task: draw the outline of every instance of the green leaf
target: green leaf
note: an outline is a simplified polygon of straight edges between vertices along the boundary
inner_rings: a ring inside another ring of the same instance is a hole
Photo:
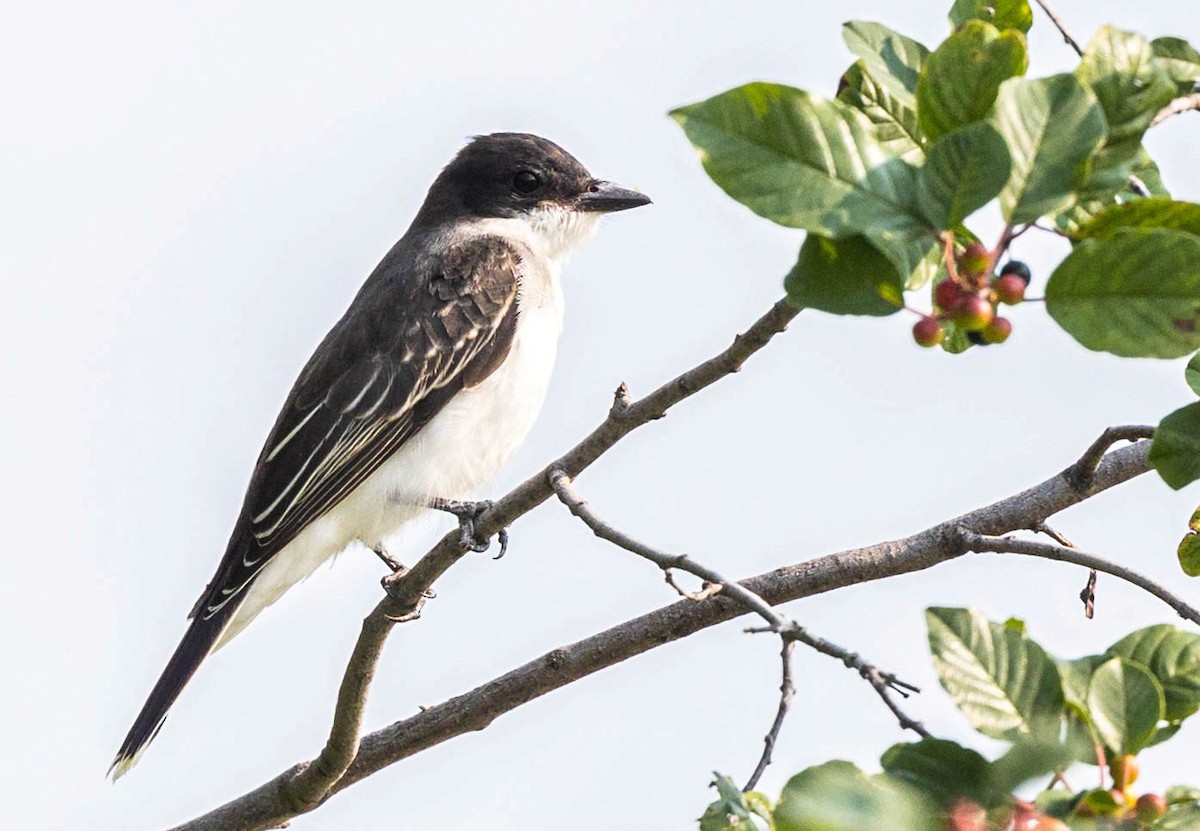
[[[1111,791],[1101,788],[1089,791],[1083,794],[1078,804],[1087,806],[1095,815],[1104,816],[1114,816],[1123,810],[1125,806],[1115,798]]]
[[[936,819],[931,809],[919,795],[882,777],[870,779],[848,762],[835,761],[807,769],[792,777],[785,786],[773,815],[776,831],[857,831],[874,828],[886,828],[890,831],[925,831],[936,826]]]
[[[1153,823],[1148,827],[1154,831],[1200,831],[1200,804],[1190,803],[1170,807],[1165,815]]]
[[[1087,160],[1104,139],[1106,127],[1102,111],[1094,96],[1071,75],[1062,74],[1040,79],[1010,79],[1001,85],[995,104],[994,123],[1007,142],[1012,159],[1012,175],[1000,198],[1005,219],[1014,224],[1025,223],[1066,208],[1074,201]]]
[[[870,230],[914,238],[927,231],[915,203],[916,169],[887,153],[878,142],[873,126],[861,113],[841,103],[786,86],[759,82],[733,89],[702,102],[679,108],[671,112],[698,151],[707,173],[729,195],[761,215],[783,225],[803,228],[835,239]]]
[[[1142,666],[1120,657],[1115,657],[1100,666],[1093,674],[1088,694],[1088,708],[1097,733],[1108,748],[1120,754],[1135,754],[1148,745],[1163,714],[1164,705],[1163,692],[1157,680]]]
[[[1104,113],[1108,126],[1108,136],[1093,160],[1086,186],[1088,192],[1114,192],[1122,189],[1133,168],[1143,134],[1158,111],[1176,95],[1176,86],[1164,67],[1154,56],[1149,42],[1139,35],[1107,25],[1100,29],[1088,44],[1076,74],[1094,93]]]
[[[923,792],[940,805],[945,806],[960,798],[968,798],[988,808],[1002,804],[1012,797],[1005,791],[995,792],[989,788],[989,763],[983,756],[952,741],[932,738],[927,738],[918,742],[895,744],[880,757],[883,770],[893,778],[907,783]]]
[[[1060,789],[1044,790],[1033,799],[1034,805],[1045,815],[1059,819],[1065,819],[1070,813],[1076,801],[1076,796],[1072,792]]]
[[[789,299],[796,305],[838,314],[885,316],[897,312],[903,305],[904,281],[890,260],[863,237],[851,237],[840,240],[833,240],[810,233],[802,245],[797,262],[786,277],[784,283]]]
[[[990,23],[1000,29],[1016,29],[1022,32],[1028,32],[1032,25],[1033,15],[1027,0],[956,0],[949,14],[950,21],[956,28],[971,20],[982,20]]]
[[[926,610],[930,646],[941,683],[976,730],[990,737],[1013,740],[1022,735],[1040,736],[1057,733],[1062,716],[1063,692],[1057,668],[1039,645],[1024,634],[988,621],[979,611],[934,607]]]
[[[1200,352],[1199,352],[1191,358],[1185,368],[1185,380],[1189,387],[1195,394],[1200,395]],[[1200,530],[1199,527],[1193,530]]]
[[[1152,196],[1170,198],[1170,193],[1162,180],[1160,171],[1157,165],[1149,155],[1143,146],[1136,156],[1132,173],[1146,186]],[[1131,197],[1140,197],[1140,194],[1134,194],[1127,189],[1122,195],[1127,194]]]
[[[1200,710],[1200,635],[1180,630],[1167,623],[1144,628],[1131,633],[1112,645],[1107,651],[1109,655],[1123,657],[1140,665],[1152,673],[1162,687],[1165,700],[1164,718],[1169,721],[1181,721]]]
[[[1181,569],[1187,576],[1192,577],[1200,576],[1200,535],[1195,531],[1189,531],[1181,540],[1177,548],[1177,556]]]
[[[1010,802],[1012,792],[1029,780],[1068,765],[1074,758],[1068,747],[1058,741],[1023,737],[1018,739],[1006,753],[992,763],[988,776],[991,793],[1003,795],[1003,802]]]
[[[1106,656],[1096,655],[1090,655],[1078,659],[1057,661],[1064,694],[1065,701],[1086,709],[1087,694],[1092,674],[1106,660]]]
[[[954,229],[968,216],[992,200],[1007,183],[1011,170],[1011,160],[1004,140],[991,124],[976,123],[944,135],[931,146],[925,165],[921,168],[917,183],[917,199],[924,216],[937,229]]]
[[[925,46],[892,30],[881,24],[864,21],[851,21],[843,24],[843,39],[850,51],[863,60],[869,73],[880,84],[899,102],[910,109],[916,110],[914,94],[922,64],[930,52]]]
[[[994,25],[972,19],[940,45],[924,62],[916,92],[919,123],[926,136],[933,140],[960,127],[982,120],[991,109],[1001,83],[1008,79],[1024,74],[1028,64],[1024,34],[1015,30],[999,31]]]
[[[858,61],[843,74],[837,96],[838,100],[864,114],[874,125],[876,136],[884,150],[911,163],[918,163],[924,158],[924,138],[919,127],[915,110],[897,100],[867,72],[863,61]]]
[[[1200,235],[1200,204],[1155,197],[1150,197],[1113,205],[1104,209],[1090,220],[1082,224],[1071,236],[1078,238],[1107,238],[1121,228],[1158,228],[1185,231],[1194,235]]]
[[[1192,802],[1200,802],[1200,788],[1192,786],[1180,785],[1175,785],[1167,788],[1164,794],[1167,803],[1171,805],[1178,804],[1184,804]]]
[[[753,831],[757,828],[768,829],[773,828],[768,801],[765,796],[757,792],[743,793],[730,778],[719,773],[714,773],[715,779],[712,784],[717,788],[719,798],[708,805],[699,822],[700,831]]]
[[[1177,490],[1200,478],[1200,403],[1193,403],[1180,408],[1164,418],[1156,429],[1149,453],[1149,461],[1168,485]]]
[[[1151,49],[1156,59],[1175,83],[1179,94],[1188,94],[1200,79],[1200,53],[1185,40],[1175,37],[1160,37],[1150,42]]]
[[[1046,286],[1046,308],[1051,317],[1084,347],[1127,357],[1177,358],[1200,349],[1200,237],[1182,231],[1151,229],[1118,229],[1105,239],[1082,241],[1055,269]]]

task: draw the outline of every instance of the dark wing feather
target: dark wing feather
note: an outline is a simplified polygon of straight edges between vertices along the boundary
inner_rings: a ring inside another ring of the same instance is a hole
[[[312,521],[342,500],[435,415],[455,393],[486,378],[507,355],[515,329],[520,259],[518,252],[499,238],[483,237],[452,247],[421,274],[388,274],[384,262],[337,327],[332,330],[298,380],[260,456],[239,522],[218,572],[194,611],[210,617],[239,595],[263,566]]]

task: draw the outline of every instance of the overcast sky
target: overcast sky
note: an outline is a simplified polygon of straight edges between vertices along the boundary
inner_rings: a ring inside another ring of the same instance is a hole
[[[199,671],[139,767],[115,787],[103,778],[110,759],[183,630],[186,614],[220,557],[255,457],[297,370],[413,215],[434,175],[470,135],[498,130],[534,131],[561,143],[598,175],[647,191],[655,206],[613,217],[566,271],[567,323],[547,404],[525,449],[481,495],[496,496],[574,443],[602,418],[619,380],[638,394],[713,353],[775,301],[803,236],[755,217],[709,183],[668,109],[759,78],[831,93],[850,58],[839,37],[844,18],[878,19],[933,46],[947,33],[944,2],[621,2],[593,3],[205,3],[10,3],[0,37],[0,350],[0,448],[6,555],[0,561],[4,813],[6,828],[152,829],[180,822],[237,795],[319,750],[359,619],[377,602],[380,563],[357,549],[295,589]],[[1189,399],[1180,362],[1125,361],[1084,351],[1033,306],[1016,310],[1010,343],[955,359],[911,344],[908,317],[866,321],[807,313],[743,371],[626,440],[578,481],[597,509],[626,531],[737,576],[904,534],[1040,481],[1062,468],[1107,424],[1152,422]],[[709,800],[713,768],[744,779],[756,760],[777,699],[777,645],[730,624],[656,651],[551,695],[357,785],[292,827],[309,831],[379,827],[560,829],[689,828]],[[446,576],[420,622],[393,633],[367,713],[372,730],[481,683],[535,656],[675,599],[653,567],[597,541],[562,509],[549,503],[515,525],[507,559],[469,558]],[[920,573],[789,605],[789,615],[927,689],[907,706],[935,733],[994,749],[974,737],[935,680],[925,646],[924,606],[974,605],[995,618],[1020,615],[1049,649],[1065,656],[1100,650],[1128,630],[1173,617],[1162,604],[1102,576],[1096,620],[1084,621],[1076,598],[1083,571],[1027,559],[976,556]],[[880,752],[905,737],[866,685],[830,659],[798,652],[798,699],[762,787],[772,794],[800,767],[838,756],[874,769]],[[1066,513],[1056,523],[1080,545],[1141,568],[1200,600],[1174,563],[1174,547],[1199,496],[1145,477]],[[1059,10],[1084,42],[1101,23],[1200,40],[1200,4],[1062,1]],[[1199,117],[1189,113],[1155,130],[1148,143],[1177,199],[1200,199]],[[1195,777],[1197,723],[1142,759],[1148,785]],[[1032,75],[1070,69],[1074,57],[1040,16],[1031,37]],[[1017,243],[1040,285],[1064,246],[1029,235]],[[414,535],[409,561],[443,524]]]

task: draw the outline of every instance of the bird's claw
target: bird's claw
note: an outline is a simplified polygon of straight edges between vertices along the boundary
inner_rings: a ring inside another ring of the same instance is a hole
[[[458,519],[460,544],[466,549],[478,553],[486,552],[490,547],[491,543],[490,539],[480,539],[476,532],[475,522],[482,514],[494,506],[494,502],[490,500],[483,500],[471,502],[466,501],[434,499],[431,505],[434,509],[450,513]],[[494,559],[500,559],[507,551],[509,537],[507,528],[502,528],[496,535],[501,550]]]

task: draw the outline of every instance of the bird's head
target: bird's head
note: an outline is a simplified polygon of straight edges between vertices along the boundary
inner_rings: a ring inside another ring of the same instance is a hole
[[[598,216],[647,204],[651,201],[642,193],[593,177],[579,161],[553,142],[529,133],[498,133],[476,137],[454,157],[433,184],[416,222],[420,224],[457,219],[519,219],[555,253],[564,253],[591,236]]]

